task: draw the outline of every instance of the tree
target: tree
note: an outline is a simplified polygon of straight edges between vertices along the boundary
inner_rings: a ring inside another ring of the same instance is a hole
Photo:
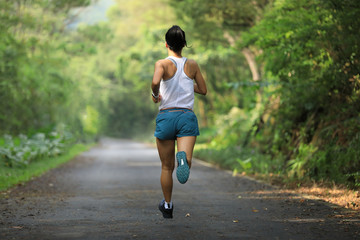
[[[358,141],[359,129],[357,122],[359,108],[359,32],[360,22],[356,16],[360,13],[360,4],[356,1],[324,1],[310,0],[294,1],[287,1],[276,1],[273,8],[267,13],[262,21],[254,27],[246,37],[248,46],[252,44],[263,50],[262,58],[265,65],[265,71],[271,74],[279,84],[275,93],[280,99],[278,110],[273,112],[276,123],[267,127],[272,133],[269,137],[271,144],[267,145],[274,152],[281,152],[290,160],[289,168],[295,168],[299,165],[305,172],[307,176],[320,177],[332,177],[338,180],[346,178],[346,173],[359,171],[358,158],[350,159],[360,150],[353,143]],[[337,151],[342,151],[343,155],[338,154]],[[306,155],[311,157],[296,157]]]
[[[0,52],[1,56],[0,65],[0,122],[1,128],[0,133],[10,133],[14,134],[23,133],[36,129],[54,126],[61,122],[67,122],[76,121],[77,115],[67,116],[66,102],[70,100],[69,93],[73,89],[71,76],[64,74],[67,65],[67,56],[63,54],[61,46],[64,42],[62,36],[66,14],[71,7],[88,4],[88,1],[27,1],[1,1],[0,21]]]

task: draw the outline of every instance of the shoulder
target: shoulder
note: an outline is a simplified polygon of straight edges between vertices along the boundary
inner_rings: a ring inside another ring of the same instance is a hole
[[[186,64],[186,66],[185,66],[188,70],[189,72],[190,70],[190,74],[195,74],[199,69],[198,63],[195,60],[191,59],[187,59]]]
[[[193,67],[197,67],[198,65],[196,61],[192,59],[187,59],[187,64],[189,64],[189,66]]]
[[[171,65],[172,61],[168,59],[162,59],[158,60],[155,64],[156,69],[158,67],[166,68],[170,63]]]
[[[186,64],[188,69],[192,72],[190,73],[196,74],[197,71],[198,73],[199,69],[200,71],[198,63],[194,60],[192,59],[188,59]]]
[[[194,79],[196,75],[199,70],[199,69],[198,65],[196,61],[192,59],[187,59],[187,60],[184,67],[184,72],[186,73],[189,78]]]
[[[164,66],[165,61],[164,60],[166,59],[162,59],[157,61],[156,61],[155,65],[156,67],[160,67]]]

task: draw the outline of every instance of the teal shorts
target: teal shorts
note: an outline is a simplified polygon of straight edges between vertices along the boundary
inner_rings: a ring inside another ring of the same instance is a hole
[[[162,140],[175,140],[179,137],[190,136],[197,136],[201,133],[199,133],[198,121],[196,116],[192,110],[188,109],[176,108],[171,109],[161,110],[160,111],[157,116],[156,121],[156,128],[154,136]]]

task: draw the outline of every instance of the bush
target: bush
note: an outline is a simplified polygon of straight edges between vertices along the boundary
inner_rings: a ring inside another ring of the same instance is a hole
[[[47,157],[52,157],[57,156],[63,153],[66,149],[67,143],[69,143],[72,138],[71,134],[68,133],[60,134],[54,131],[48,134],[42,133],[38,133],[30,137],[30,138],[25,135],[21,134],[16,137],[9,135],[4,135],[3,138],[0,138],[0,162],[4,163],[7,167],[24,167],[30,164],[33,160],[41,159]]]
[[[194,156],[200,159],[205,159],[210,162],[220,166],[220,167],[233,170],[237,172],[245,172],[250,174],[259,173],[274,173],[278,174],[283,172],[283,165],[284,160],[279,157],[275,159],[271,159],[271,156],[263,154],[259,152],[254,148],[244,148],[237,146],[230,146],[223,148],[214,148],[210,146],[206,145],[196,145],[194,153]],[[202,149],[201,146],[206,146]]]

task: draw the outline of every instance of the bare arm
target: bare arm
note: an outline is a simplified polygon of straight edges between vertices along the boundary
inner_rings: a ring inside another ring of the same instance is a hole
[[[194,83],[194,92],[195,92],[202,95],[206,95],[207,93],[207,89],[205,81],[199,67],[197,63],[195,61],[195,68],[196,70],[194,79],[196,83],[195,85]]]
[[[163,65],[161,61],[157,61],[155,64],[155,66],[153,78],[151,87],[152,91],[155,96],[159,96],[158,98],[152,97],[152,100],[155,102],[153,103],[157,103],[161,101],[161,97],[159,94],[160,82],[163,77],[164,73],[164,69]]]

